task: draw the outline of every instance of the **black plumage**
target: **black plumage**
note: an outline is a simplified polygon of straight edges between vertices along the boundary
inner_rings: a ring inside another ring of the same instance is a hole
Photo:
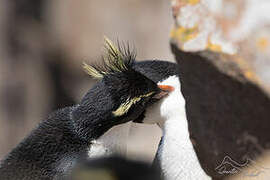
[[[168,78],[170,76],[179,75],[178,67],[176,63],[168,62],[169,61],[151,60],[143,60],[145,61],[140,61],[133,64],[134,69],[142,74],[156,83],[158,83],[158,82]]]

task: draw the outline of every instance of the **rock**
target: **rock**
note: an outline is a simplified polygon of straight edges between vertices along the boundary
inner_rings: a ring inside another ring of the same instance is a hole
[[[265,13],[270,7],[269,1],[263,0],[258,3],[251,0],[246,1],[240,0],[231,1],[191,0],[177,0],[173,2],[173,14],[175,19],[175,23],[171,35],[171,47],[179,66],[181,78],[181,84],[182,92],[186,100],[186,104],[187,118],[189,122],[189,128],[196,152],[203,168],[210,176],[217,178],[222,178],[226,176],[241,172],[243,167],[234,167],[235,164],[247,166],[245,163],[253,162],[258,157],[266,151],[270,149],[270,123],[269,119],[270,115],[270,79],[268,69],[270,65],[269,41],[270,33],[269,29],[270,21],[269,13]],[[232,165],[231,169],[219,169],[219,168],[224,159],[230,159]]]

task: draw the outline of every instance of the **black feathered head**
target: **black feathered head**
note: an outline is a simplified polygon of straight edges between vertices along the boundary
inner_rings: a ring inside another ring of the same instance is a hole
[[[166,94],[167,89],[162,89],[155,83],[151,80],[146,77],[133,69],[133,64],[135,60],[136,56],[134,52],[130,51],[129,46],[121,46],[119,42],[117,47],[107,38],[105,36],[105,53],[102,64],[98,65],[88,65],[84,63],[83,67],[89,75],[95,78],[103,80],[107,89],[109,89],[112,99],[119,104],[118,108],[111,112],[115,116],[121,116],[127,113],[129,109],[139,103],[146,104],[150,98],[160,98]]]
[[[85,96],[80,104],[81,118],[88,121],[88,123],[83,122],[84,127],[86,124],[93,127],[96,127],[95,131],[99,128],[104,130],[110,128],[114,125],[135,120],[141,115],[149,103],[155,99],[159,99],[168,93],[168,91],[173,90],[169,87],[161,87],[147,77],[133,69],[133,64],[135,61],[135,53],[131,52],[128,46],[124,47],[119,44],[116,47],[109,39],[105,38],[105,54],[103,57],[103,62],[99,65],[88,65],[84,62],[84,68],[89,75],[100,80]]]

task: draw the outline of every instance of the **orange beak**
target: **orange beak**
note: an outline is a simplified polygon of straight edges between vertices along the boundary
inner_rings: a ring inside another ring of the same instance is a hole
[[[174,91],[174,87],[173,86],[165,85],[158,85],[158,87],[162,90],[167,92],[171,92]]]
[[[161,90],[161,92],[155,95],[153,98],[158,99],[160,99],[167,95],[169,94],[167,93],[174,91],[174,87],[167,85],[158,85],[158,86]]]

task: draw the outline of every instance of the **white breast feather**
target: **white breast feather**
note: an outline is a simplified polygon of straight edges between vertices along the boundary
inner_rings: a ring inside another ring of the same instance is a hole
[[[174,87],[174,91],[172,92],[166,97],[156,106],[152,108],[151,112],[158,112],[154,108],[159,108],[159,113],[160,117],[157,122],[163,131],[163,140],[158,150],[158,157],[160,161],[161,168],[163,172],[165,180],[179,180],[186,179],[193,180],[198,179],[202,180],[207,179],[211,179],[203,170],[201,167],[194,149],[189,137],[188,124],[186,117],[185,106],[185,100],[181,92],[179,78],[176,76],[172,76],[158,84],[165,85],[169,85]]]

